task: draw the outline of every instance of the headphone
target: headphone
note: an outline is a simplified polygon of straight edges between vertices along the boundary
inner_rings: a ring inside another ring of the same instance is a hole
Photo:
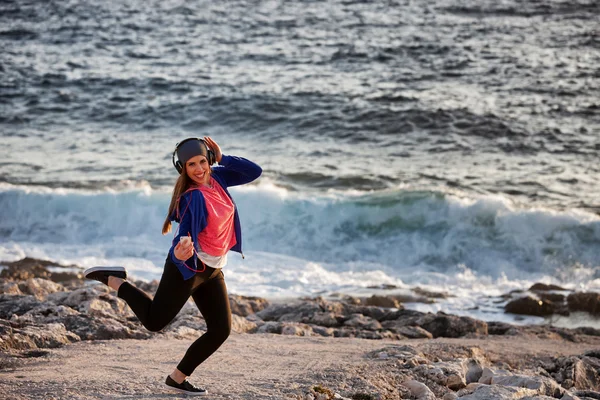
[[[174,166],[180,175],[184,169],[184,165],[178,159],[176,162],[175,158],[178,148],[186,142],[196,140],[202,143],[207,150],[207,160],[210,166],[211,166],[215,163],[216,159],[215,153],[208,147],[203,139],[199,138],[187,138],[181,142],[177,143],[172,155],[172,161]]]

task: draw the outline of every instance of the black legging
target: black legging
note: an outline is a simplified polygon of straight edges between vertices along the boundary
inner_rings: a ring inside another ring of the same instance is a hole
[[[161,330],[172,321],[191,296],[206,321],[207,331],[190,346],[177,368],[188,377],[196,368],[218,349],[229,336],[231,329],[231,311],[226,287],[221,269],[215,269],[207,266],[204,272],[198,273],[192,278],[184,280],[176,265],[167,257],[159,286],[153,300],[144,292],[127,282],[122,283],[118,291],[118,297],[125,300],[144,326],[149,330],[155,332]]]

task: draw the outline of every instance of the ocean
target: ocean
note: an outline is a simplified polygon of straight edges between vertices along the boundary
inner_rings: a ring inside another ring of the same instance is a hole
[[[95,265],[124,265],[136,279],[159,279],[172,236],[160,234],[177,174],[170,161],[175,144],[187,137],[213,136],[225,153],[249,158],[263,167],[263,176],[252,184],[231,189],[242,219],[245,259],[232,252],[224,271],[230,292],[282,300],[306,296],[393,294],[418,287],[451,295],[433,304],[413,303],[405,306],[423,311],[438,311],[517,323],[549,323],[541,318],[503,314],[501,296],[512,290],[524,290],[535,282],[554,283],[573,290],[600,291],[600,184],[596,183],[600,170],[600,2],[551,0],[295,1],[67,1],[16,0],[0,2],[0,263],[28,256],[87,267]]]

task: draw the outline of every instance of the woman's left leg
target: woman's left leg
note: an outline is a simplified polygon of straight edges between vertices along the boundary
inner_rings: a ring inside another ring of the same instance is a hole
[[[191,296],[198,307],[206,322],[207,326],[207,331],[190,346],[185,355],[177,367],[178,370],[188,376],[203,362],[219,348],[229,336],[231,329],[231,310],[229,302],[227,290],[222,271],[218,270],[215,275],[199,286]]]

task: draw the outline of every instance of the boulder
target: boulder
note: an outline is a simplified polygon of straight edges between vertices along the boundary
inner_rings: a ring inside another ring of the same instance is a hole
[[[370,317],[359,314],[354,314],[349,317],[351,318],[344,322],[344,326],[352,327],[360,329],[374,331],[382,329],[382,325],[376,320]]]
[[[307,325],[303,324],[284,324],[281,331],[281,335],[302,336],[313,336],[313,332],[311,327]]]
[[[229,300],[232,313],[233,314],[245,317],[251,314],[254,314],[268,307],[270,303],[265,299],[257,297],[251,297],[229,294]]]
[[[410,392],[412,396],[418,400],[436,400],[435,394],[424,384],[415,380],[409,380],[402,383],[402,386],[406,387]]]
[[[448,337],[455,338],[464,336],[470,334],[487,335],[487,323],[469,317],[449,315],[439,311],[437,314],[427,314],[417,320],[416,324],[431,333],[434,338],[441,337]]]
[[[475,387],[473,393],[459,397],[460,400],[495,400],[518,399],[528,396],[533,396],[537,395],[536,390],[524,388],[511,387],[495,385],[480,385]]]
[[[513,375],[509,372],[504,370],[499,370],[486,367],[482,368],[482,373],[480,377],[477,382],[488,385],[492,383],[492,379],[495,377],[502,376],[506,376]]]
[[[258,328],[257,333],[268,333],[281,334],[283,323],[271,321],[269,321],[262,325]]]
[[[321,326],[311,325],[313,332],[317,335],[325,337],[334,337],[334,329],[332,328],[325,327]]]
[[[18,315],[22,315],[33,308],[42,303],[42,302],[31,295],[14,295],[2,294],[0,297],[0,319],[9,319],[13,314]]]
[[[400,308],[400,303],[396,299],[390,296],[383,296],[373,295],[365,301],[365,305],[369,306],[373,306],[387,308]]]
[[[19,288],[19,286],[17,282],[7,281],[3,281],[5,282],[0,283],[0,294],[15,295],[21,295],[23,294]]]
[[[66,330],[64,325],[58,323],[29,325],[19,328],[14,327],[7,321],[0,320],[0,350],[6,351],[15,350],[27,350],[48,347],[52,348],[57,347],[80,340],[78,336]]]
[[[20,291],[24,294],[32,295],[40,300],[45,300],[48,295],[55,292],[64,291],[64,287],[60,284],[51,281],[46,279],[38,278],[29,278],[28,280],[19,283],[19,287]]]
[[[555,305],[550,301],[546,301],[530,296],[525,296],[513,300],[506,304],[504,312],[522,315],[545,316],[554,314]]]
[[[558,398],[563,396],[565,390],[552,379],[547,377],[541,376],[513,375],[501,376],[496,375],[492,377],[491,384],[494,385],[498,385],[516,387],[531,389],[537,391],[532,395],[544,395]]]
[[[361,314],[365,316],[369,317],[380,322],[388,320],[395,320],[401,315],[403,310],[396,310],[388,309],[380,307],[363,305],[355,305],[345,304],[343,310],[343,315]]]
[[[590,358],[585,356],[580,359],[574,361],[572,368],[572,373],[569,379],[572,379],[574,387],[579,390],[591,390],[600,392],[600,380],[599,373],[600,369],[599,360]]]
[[[124,320],[118,320],[111,318],[93,316],[85,314],[72,315],[67,316],[62,320],[66,329],[76,334],[83,340],[94,340],[125,339],[130,338],[137,339],[146,339],[151,337],[152,333],[148,331],[138,323],[134,323]]]
[[[255,332],[258,328],[258,324],[245,318],[235,314],[232,314],[232,331],[239,333],[251,333]]]
[[[529,289],[529,291],[543,292],[544,291],[565,291],[567,290],[557,285],[540,283],[534,283]]]
[[[343,321],[343,317],[332,312],[316,312],[311,316],[304,321],[308,323],[325,327],[336,327],[341,325],[341,321]]]
[[[418,326],[406,326],[402,325],[398,326],[396,321],[386,321],[382,323],[383,328],[391,330],[393,332],[403,336],[410,339],[430,339],[434,336],[428,331]]]
[[[569,310],[574,311],[582,311],[587,312],[591,314],[596,315],[600,314],[600,293],[590,292],[576,292],[578,293],[573,293],[568,296],[567,299]]]
[[[315,302],[309,302],[305,301],[298,304],[285,305],[287,304],[273,304],[258,312],[255,314],[264,321],[279,321],[279,319],[285,315],[293,314],[298,315],[298,320],[302,319],[302,317],[310,317],[316,313],[323,311],[319,305]]]

